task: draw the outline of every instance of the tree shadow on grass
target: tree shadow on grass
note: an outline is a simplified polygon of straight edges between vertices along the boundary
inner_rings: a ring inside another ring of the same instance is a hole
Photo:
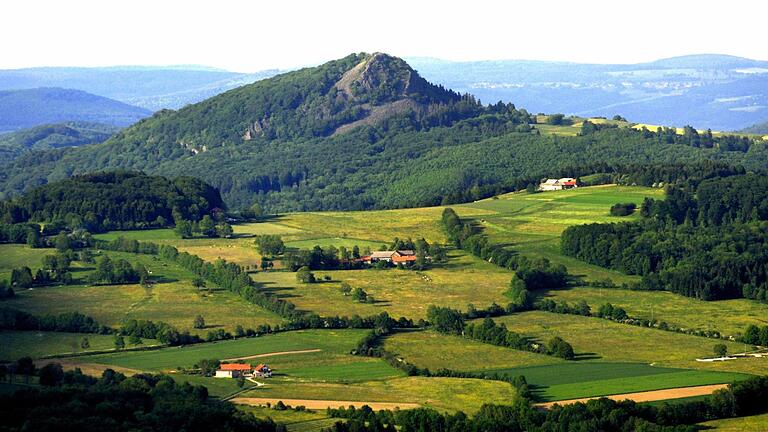
[[[296,289],[292,287],[287,287],[273,286],[275,282],[262,282],[259,290],[281,299],[302,297],[299,295],[291,293]]]
[[[595,360],[600,359],[603,357],[595,353],[586,352],[584,353],[575,353],[572,361],[576,361]]]

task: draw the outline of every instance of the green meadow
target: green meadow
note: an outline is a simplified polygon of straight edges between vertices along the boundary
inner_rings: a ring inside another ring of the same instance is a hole
[[[13,361],[24,356],[35,358],[47,357],[66,354],[79,354],[88,352],[114,349],[114,338],[110,335],[86,334],[54,332],[24,331],[0,330],[0,361]],[[89,348],[81,348],[84,337],[88,342]],[[143,345],[150,345],[155,341],[145,340]]]

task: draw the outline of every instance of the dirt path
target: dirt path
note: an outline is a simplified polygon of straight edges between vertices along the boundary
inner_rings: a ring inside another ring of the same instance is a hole
[[[618,401],[628,399],[637,402],[641,402],[660,401],[665,400],[708,395],[719,389],[727,388],[728,384],[717,384],[715,385],[709,385],[690,387],[685,387],[669,389],[603,396],[607,398]],[[555,404],[566,405],[601,398],[599,397],[574,399],[543,403],[536,404],[535,406],[543,408],[549,408]]]
[[[231,403],[255,406],[265,405],[269,403],[273,405],[280,401],[287,405],[294,407],[302,405],[309,409],[318,409],[348,407],[352,405],[358,408],[367,405],[375,410],[391,410],[397,407],[404,409],[420,408],[420,404],[410,403],[376,402],[358,401],[322,400],[304,399],[263,398],[238,398],[230,400]]]
[[[226,359],[222,361],[232,361],[253,359],[257,358],[277,356],[284,355],[298,354],[309,353],[313,353],[323,351],[320,349],[308,349],[306,350],[300,350],[288,351],[276,352],[254,355],[234,358]]]

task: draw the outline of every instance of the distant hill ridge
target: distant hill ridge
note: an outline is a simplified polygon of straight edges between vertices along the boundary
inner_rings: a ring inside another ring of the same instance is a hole
[[[756,169],[768,168],[768,152],[762,147],[738,139],[713,146],[711,139],[697,140],[691,136],[683,140],[650,131],[631,130],[608,122],[579,135],[579,128],[565,126],[565,135],[550,133],[560,127],[555,124],[538,125],[536,116],[510,103],[481,104],[473,97],[431,83],[402,59],[380,53],[358,53],[320,65],[278,75],[237,88],[178,110],[162,110],[122,130],[104,143],[21,155],[0,170],[0,198],[8,198],[38,185],[89,172],[119,168],[169,176],[194,175],[219,190],[231,208],[245,208],[257,202],[269,211],[340,210],[423,206],[477,199],[537,182],[543,177],[562,177],[601,172],[621,164],[697,163],[715,160]]]
[[[44,124],[60,123],[69,121],[99,123],[122,127],[130,125],[145,117],[151,115],[151,111],[121,102],[88,93],[80,90],[57,88],[34,88],[36,89],[0,91],[0,131],[12,131]]]

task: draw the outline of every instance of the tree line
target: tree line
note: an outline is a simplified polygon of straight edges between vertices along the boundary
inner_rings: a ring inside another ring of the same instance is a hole
[[[60,364],[51,363],[38,370],[41,387],[25,388],[14,393],[0,395],[0,416],[3,420],[3,430],[10,432],[32,430],[43,432],[69,430],[92,432],[112,430],[153,431],[183,430],[200,432],[213,430],[231,432],[271,432],[286,431],[285,427],[267,419],[262,420],[235,408],[232,404],[209,397],[206,387],[176,383],[170,376],[139,374],[129,377],[107,368],[99,379],[82,374],[79,370],[64,372]]]

